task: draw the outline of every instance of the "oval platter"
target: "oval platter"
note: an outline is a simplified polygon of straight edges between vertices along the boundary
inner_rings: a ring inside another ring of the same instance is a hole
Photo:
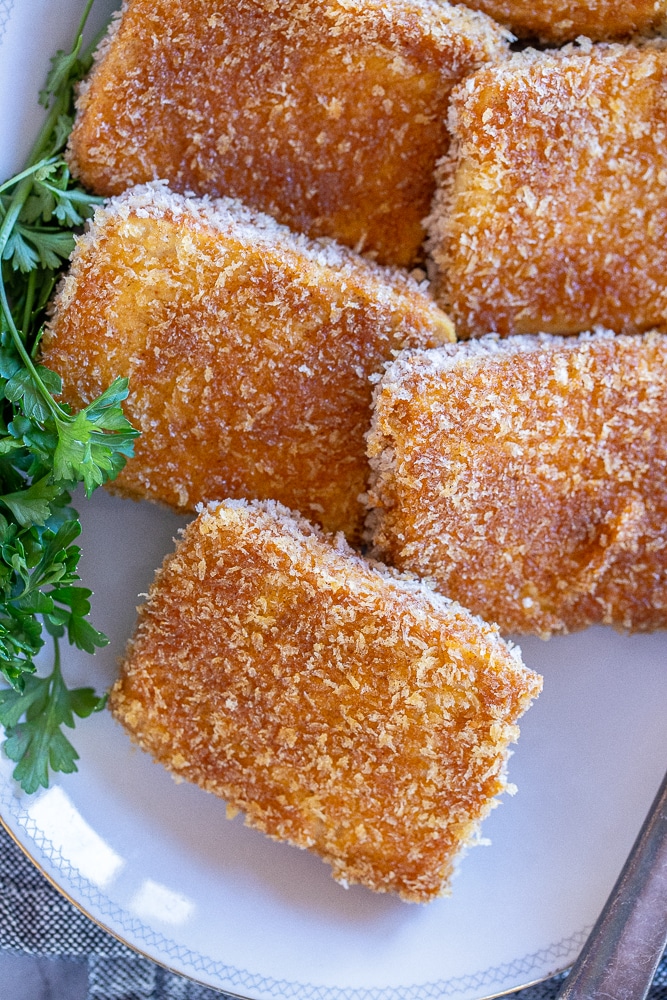
[[[510,764],[510,778],[519,790],[490,815],[483,829],[485,841],[463,859],[451,896],[420,907],[356,887],[342,889],[316,857],[270,840],[225,815],[225,804],[193,787],[177,783],[131,744],[106,712],[80,723],[73,738],[81,757],[78,774],[57,776],[49,789],[27,798],[13,782],[11,761],[0,758],[0,815],[5,826],[44,873],[95,921],[147,956],[199,982],[253,1000],[400,1000],[445,997],[468,1000],[494,996],[551,975],[571,964],[606,898],[660,782],[667,759],[667,635],[626,636],[594,628],[576,636],[521,642],[526,663],[544,674],[544,693],[522,722],[522,734]],[[64,670],[69,682],[109,686],[133,626],[136,606],[184,521],[163,510],[101,493],[88,502],[78,497],[83,526],[82,580],[95,591],[92,621],[113,639],[95,658],[69,651]],[[54,50],[69,45],[82,6],[74,0],[0,0],[0,176],[18,170],[40,122],[36,99]],[[91,26],[101,28],[113,9],[106,0],[97,0]]]

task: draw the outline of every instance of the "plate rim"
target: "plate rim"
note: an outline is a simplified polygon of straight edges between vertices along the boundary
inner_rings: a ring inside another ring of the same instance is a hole
[[[544,961],[551,952],[560,963],[552,970],[509,986],[504,985],[497,989],[475,991],[474,1000],[496,1000],[548,980],[568,970],[590,932],[590,926],[574,932],[558,941],[510,961],[460,976],[428,982],[378,987],[344,987],[280,980],[233,966],[224,967],[242,977],[254,979],[266,996],[302,998],[316,997],[320,1000],[423,1000],[428,997],[454,997],[470,992],[476,982],[507,980],[509,972],[514,965],[531,962],[533,968]],[[60,894],[95,925],[135,953],[168,971],[205,987],[224,992],[236,1000],[253,1000],[252,995],[222,984],[220,973],[212,973],[218,979],[200,977],[201,970],[185,971],[186,958],[179,967],[153,950],[146,950],[133,942],[120,930],[95,915],[82,899],[73,894],[73,887],[66,887],[36,856],[37,852],[43,852],[48,862],[48,854],[31,836],[20,819],[25,810],[11,790],[15,782],[7,776],[0,776],[0,825],[29,861]],[[126,914],[132,922],[146,928],[154,939],[161,939],[192,956],[215,966],[224,966],[224,962],[169,940],[161,931],[156,931],[143,921]],[[90,887],[90,891],[110,899],[79,872],[78,879]],[[50,845],[56,855],[57,850],[47,837],[43,837],[44,846]],[[114,902],[113,907],[124,913],[125,908]],[[13,816],[15,827],[6,816],[7,812]]]
[[[558,941],[510,961],[461,976],[431,982],[401,986],[375,987],[355,987],[349,990],[336,986],[318,986],[308,983],[281,981],[230,966],[225,967],[241,976],[254,978],[260,987],[267,986],[266,992],[276,996],[287,994],[279,992],[279,987],[289,986],[290,997],[316,997],[320,1000],[403,1000],[430,997],[455,997],[476,981],[507,979],[509,969],[516,964],[532,962],[533,968],[540,962],[545,963],[549,954],[554,952],[556,968],[535,978],[523,979],[516,985],[506,986],[490,992],[481,989],[475,993],[475,1000],[490,1000],[511,994],[561,974],[569,967],[591,928],[574,932]],[[0,824],[29,861],[53,887],[95,925],[134,952],[170,972],[206,987],[223,991],[238,1000],[250,1000],[249,995],[199,976],[196,969],[187,971],[170,963],[165,957],[157,957],[154,950],[146,950],[128,939],[124,933],[93,914],[83,899],[72,894],[75,887],[65,884],[45,866],[49,861],[59,876],[58,866],[29,834],[20,817],[25,808],[13,794],[13,780],[2,776],[0,780]],[[6,41],[5,33],[17,4],[15,0],[0,0],[0,50]],[[216,966],[224,966],[224,962],[172,941],[175,946]],[[142,923],[157,938],[170,942],[163,933],[153,931],[147,924],[134,918],[119,904],[112,904],[127,915],[129,921]],[[78,878],[111,903],[108,897],[79,873]],[[15,827],[5,814],[7,810],[15,822]],[[39,860],[39,853],[44,853],[45,864]],[[558,951],[568,953],[558,958]]]

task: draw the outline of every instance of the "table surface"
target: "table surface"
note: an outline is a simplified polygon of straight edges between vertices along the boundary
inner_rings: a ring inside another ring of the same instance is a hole
[[[84,962],[45,958],[0,952],[0,982],[2,986],[2,995],[9,1000],[86,1000],[88,993],[88,975],[87,966]]]
[[[87,964],[82,960],[72,960],[15,954],[0,951],[0,982],[2,986],[2,997],[8,1000],[93,1000],[89,994],[89,974]],[[667,960],[663,960],[662,966],[650,996],[650,1000],[667,1000]],[[545,983],[514,995],[516,1000],[547,1000],[549,983]]]

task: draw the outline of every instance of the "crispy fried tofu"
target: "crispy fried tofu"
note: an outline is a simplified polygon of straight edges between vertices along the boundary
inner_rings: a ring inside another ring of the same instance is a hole
[[[173,773],[225,798],[231,811],[244,810],[247,824],[320,855],[332,866],[335,879],[423,902],[446,891],[458,855],[477,838],[479,824],[505,788],[508,745],[518,737],[516,721],[540,690],[541,679],[522,665],[519,649],[504,644],[496,630],[417,581],[363,561],[339,537],[336,542],[274,502],[227,501],[209,505],[187,529],[174,554],[167,558],[140,613],[138,628],[110,700],[111,710],[136,742]]]
[[[370,524],[377,554],[396,566],[433,578],[439,590],[511,633],[536,633],[544,637],[602,622],[624,630],[648,630],[667,627],[667,335],[659,333],[619,337],[602,331],[576,338],[537,337],[487,338],[437,350],[406,352],[388,370],[379,387],[369,449],[373,471]]]
[[[165,178],[176,191],[235,197],[310,236],[326,235],[388,263],[408,265],[419,255],[424,236],[423,222],[434,192],[434,167],[447,145],[445,121],[451,87],[479,65],[506,56],[506,32],[483,14],[431,0],[185,0],[128,0],[100,52],[89,82],[81,92],[69,150],[73,171],[90,189],[105,195],[118,194],[132,184]]]
[[[667,311],[667,49],[658,41],[642,47],[615,45],[573,47],[557,52],[523,52],[502,66],[482,70],[458,88],[453,99],[451,123],[454,139],[451,155],[442,163],[439,191],[430,220],[430,245],[439,268],[439,300],[449,304],[460,337],[496,332],[503,335],[541,332],[580,333],[598,324],[618,332],[639,332],[666,325]]]
[[[229,200],[194,200],[175,195],[159,184],[132,190],[98,211],[88,232],[80,240],[56,300],[50,328],[43,342],[42,361],[63,376],[67,401],[77,408],[95,398],[117,375],[130,377],[130,394],[124,409],[141,434],[134,455],[113,486],[129,496],[151,498],[182,511],[192,511],[198,502],[230,497],[276,498],[327,526],[355,538],[364,518],[358,495],[365,489],[368,471],[363,437],[370,423],[372,387],[368,378],[405,344],[432,345],[453,339],[451,323],[419,285],[403,273],[378,266],[330,242],[313,242]]]
[[[640,33],[649,34],[664,30],[667,19],[667,0],[626,0],[620,4],[617,0],[465,0],[466,5],[476,10],[483,11],[511,29],[516,35],[538,37],[544,42],[561,42],[570,41],[584,34],[594,40],[618,39]]]

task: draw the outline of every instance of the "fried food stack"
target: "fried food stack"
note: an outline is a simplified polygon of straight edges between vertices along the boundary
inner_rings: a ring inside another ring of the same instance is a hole
[[[506,32],[486,16],[456,5],[420,0],[214,0],[127,0],[79,99],[77,120],[69,145],[73,172],[92,190],[105,195],[117,194],[136,183],[165,178],[175,190],[236,197],[304,233],[329,236],[387,263],[408,265],[418,256],[424,236],[422,225],[434,191],[433,168],[448,144],[445,122],[451,88],[475,67],[506,57]]]
[[[128,0],[81,94],[69,160],[87,185],[108,194],[159,176],[180,190],[243,198],[195,201],[159,186],[138,188],[107,205],[80,243],[45,340],[44,360],[63,374],[74,405],[87,401],[120,373],[131,376],[128,414],[145,432],[118,487],[186,509],[210,500],[158,574],[112,697],[112,709],[134,739],[172,770],[225,797],[254,827],[320,853],[340,879],[423,902],[447,890],[454,865],[505,784],[505,765],[517,720],[541,685],[499,633],[549,636],[599,624],[640,631],[667,627],[667,41],[636,37],[665,30],[667,0],[625,4],[469,0],[483,14],[429,0],[214,0]],[[397,572],[364,559],[299,516],[362,544],[363,491],[370,509],[366,540]],[[551,44],[589,33],[561,50],[508,52],[508,32],[486,16]],[[427,289],[393,266],[429,266],[438,304]],[[379,380],[367,454],[373,380]],[[398,570],[427,576],[440,594]]]
[[[667,19],[667,0],[635,0],[620,3],[616,0],[464,0],[467,6],[484,12],[509,28],[517,35],[537,37],[548,43],[571,41],[581,35],[597,40],[619,39],[639,33],[650,34],[664,30]]]
[[[372,532],[376,553],[394,565],[431,577],[441,591],[507,631],[547,636],[603,622],[628,631],[667,627],[667,338],[661,332],[624,337],[601,332],[569,339],[546,337],[487,338],[438,350],[407,352],[389,368],[379,386],[369,452],[374,470]]]
[[[379,267],[330,242],[313,242],[230,200],[188,200],[157,184],[134,189],[99,210],[85,237],[81,238],[58,296],[42,351],[42,361],[63,376],[68,402],[77,408],[93,399],[118,375],[129,376],[131,388],[125,413],[142,432],[131,459],[113,487],[136,498],[148,497],[183,511],[193,511],[198,502],[230,497],[275,498],[334,531],[341,530],[358,539],[365,512],[357,497],[365,490],[368,472],[364,436],[369,424],[372,389],[369,377],[404,346],[434,346],[453,339],[452,324],[420,287],[403,272]]]
[[[274,837],[315,851],[331,865],[336,880],[400,894],[406,900],[424,902],[446,891],[457,855],[475,840],[479,823],[504,788],[508,746],[517,736],[516,720],[540,690],[540,679],[522,665],[519,651],[504,644],[495,629],[415,581],[373,565],[273,502],[228,501],[209,505],[188,528],[174,554],[167,558],[140,613],[139,625],[110,701],[111,709],[137,742],[170,770],[225,798],[233,810],[244,809],[247,823]]]
[[[454,144],[441,166],[439,191],[430,220],[430,246],[439,270],[439,300],[451,313],[461,338],[497,332],[502,335],[547,332],[559,334],[583,332],[598,324],[618,332],[642,331],[666,325],[667,313],[667,49],[658,41],[642,45],[584,45],[553,52],[526,50],[501,65],[478,71],[453,93],[450,121]]]

